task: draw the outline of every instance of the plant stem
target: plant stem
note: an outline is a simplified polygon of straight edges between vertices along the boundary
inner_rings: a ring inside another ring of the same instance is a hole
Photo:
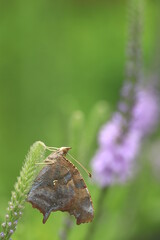
[[[60,230],[59,235],[60,239],[63,240],[67,240],[69,236],[69,234],[72,228],[73,224],[72,217],[70,216],[66,216],[66,218],[64,218],[63,228]]]
[[[94,234],[96,229],[99,224],[100,217],[102,216],[103,212],[104,201],[107,193],[109,189],[110,188],[106,187],[102,189],[99,196],[96,209],[96,214],[95,218],[92,223],[90,223],[87,233],[84,239],[86,240],[90,240],[94,238]]]

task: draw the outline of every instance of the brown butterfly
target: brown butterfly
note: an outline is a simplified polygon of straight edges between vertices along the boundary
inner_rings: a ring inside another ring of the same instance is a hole
[[[51,212],[54,212],[59,210],[63,212],[68,212],[76,218],[78,224],[90,222],[93,220],[94,214],[92,202],[90,194],[84,181],[80,173],[76,167],[65,157],[70,148],[68,147],[63,147],[52,153],[46,158],[44,162],[46,166],[42,168],[42,169],[36,178],[29,192],[27,197],[27,201],[31,203],[33,207],[39,209],[43,216],[43,223],[46,222]]]

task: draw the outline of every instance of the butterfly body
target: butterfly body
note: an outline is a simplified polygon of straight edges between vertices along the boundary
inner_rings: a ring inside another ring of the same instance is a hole
[[[51,212],[59,211],[66,211],[75,216],[77,220],[77,224],[79,224],[87,222],[91,222],[93,218],[93,207],[91,198],[89,192],[85,183],[81,175],[78,170],[65,156],[69,149],[64,147],[49,155],[45,161],[47,165],[41,170],[34,182],[29,193],[28,194],[27,201],[31,203],[33,207],[39,209],[43,214],[43,223],[46,222]]]

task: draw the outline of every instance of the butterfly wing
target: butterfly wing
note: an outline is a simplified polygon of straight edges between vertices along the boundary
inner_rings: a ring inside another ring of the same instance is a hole
[[[67,211],[72,215],[74,215],[77,220],[77,224],[85,223],[90,222],[93,220],[94,214],[93,206],[90,194],[84,181],[82,177],[77,168],[73,165],[74,170],[73,173],[73,178],[75,194],[74,201],[72,204],[71,208]]]
[[[68,160],[62,156],[56,157],[51,165],[48,165],[43,168],[35,180],[29,193],[28,194],[27,201],[31,203],[33,207],[38,209],[42,212],[44,217],[43,219],[43,223],[46,222],[51,212],[58,211],[58,210],[62,211],[66,211],[75,216],[77,220],[77,224],[88,222],[92,221],[93,217],[93,208],[91,198],[85,183],[82,177],[76,167]]]

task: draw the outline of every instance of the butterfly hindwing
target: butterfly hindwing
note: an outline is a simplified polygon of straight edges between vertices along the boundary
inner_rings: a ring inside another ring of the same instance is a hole
[[[91,198],[89,192],[85,183],[81,175],[77,169],[75,167],[75,170],[73,175],[73,179],[75,188],[75,192],[74,203],[73,201],[72,206],[69,210],[69,212],[70,214],[75,216],[77,220],[77,224],[85,223],[87,222],[91,222],[93,219],[93,215],[94,215],[93,211],[93,207]]]

